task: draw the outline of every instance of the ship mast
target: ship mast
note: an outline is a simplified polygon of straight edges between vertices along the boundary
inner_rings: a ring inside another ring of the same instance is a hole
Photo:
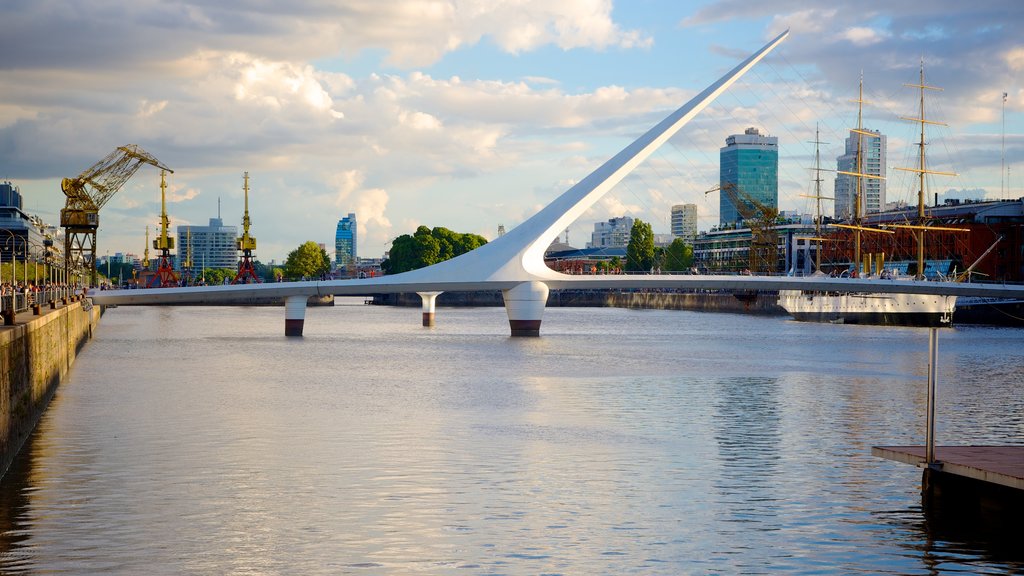
[[[820,141],[820,129],[818,124],[816,124],[815,145],[815,177],[813,181],[815,184],[815,194],[810,198],[814,198],[816,202],[815,223],[815,240],[817,244],[815,255],[815,271],[820,273],[821,265],[822,220],[821,201],[824,199],[834,199],[821,196],[821,186],[822,180],[821,176],[820,149],[820,145],[826,143]]]
[[[919,150],[917,168],[895,168],[899,170],[914,172],[918,173],[918,219],[914,234],[917,244],[917,266],[916,279],[923,279],[925,276],[924,272],[925,232],[930,229],[938,230],[947,228],[926,227],[925,198],[925,174],[932,174],[957,177],[957,173],[934,171],[926,169],[925,136],[925,125],[930,124],[942,126],[946,126],[945,123],[930,121],[925,118],[924,97],[925,90],[942,91],[942,88],[926,85],[924,77],[923,57],[920,64],[919,84],[904,84],[904,86],[919,89],[919,118],[901,117],[902,119],[919,123],[920,127],[918,144]]]
[[[853,216],[854,225],[845,225],[837,224],[833,226],[854,230],[855,248],[853,266],[853,275],[860,276],[861,250],[861,231],[890,233],[892,232],[871,228],[867,228],[862,225],[863,215],[863,189],[862,178],[884,179],[884,176],[864,173],[863,148],[863,136],[877,137],[878,134],[864,130],[862,122],[863,96],[863,73],[861,73],[858,98],[852,102],[858,103],[857,127],[851,130],[857,137],[855,164],[855,171],[836,170],[838,174],[855,177]]]

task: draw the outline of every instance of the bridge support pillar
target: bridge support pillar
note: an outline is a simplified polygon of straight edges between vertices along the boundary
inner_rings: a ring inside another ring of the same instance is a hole
[[[549,291],[547,285],[537,280],[520,284],[512,288],[503,291],[503,298],[511,330],[511,337],[538,337],[542,317]]]
[[[304,318],[308,296],[303,295],[301,296],[288,296],[285,300],[285,335],[302,337],[303,332]]]
[[[437,291],[433,292],[417,292],[422,300],[422,325],[425,327],[433,327],[435,324],[435,310],[436,298],[443,292]]]

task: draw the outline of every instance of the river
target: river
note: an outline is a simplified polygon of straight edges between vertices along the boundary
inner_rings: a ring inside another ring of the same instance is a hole
[[[0,572],[7,574],[635,574],[746,573],[881,574],[1010,573],[1024,570],[1024,554],[1013,544],[977,537],[973,529],[936,531],[920,508],[920,470],[870,456],[871,445],[923,443],[927,330],[797,323],[784,318],[674,311],[548,308],[540,338],[509,339],[505,310],[498,308],[439,308],[435,329],[420,327],[420,309],[367,306],[359,299],[339,299],[339,306],[307,310],[304,338],[284,338],[282,308],[124,307],[108,310],[18,459],[0,484]],[[937,439],[943,444],[1024,443],[1024,350],[1019,329],[969,327],[941,330]]]

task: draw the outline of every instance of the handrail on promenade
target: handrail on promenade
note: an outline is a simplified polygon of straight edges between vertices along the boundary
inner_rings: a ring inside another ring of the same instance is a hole
[[[45,305],[50,302],[72,297],[75,293],[75,289],[71,287],[59,286],[61,287],[46,287],[39,290],[18,290],[11,292],[5,290],[0,297],[0,310],[5,311],[13,309],[15,313],[27,311],[37,304]]]

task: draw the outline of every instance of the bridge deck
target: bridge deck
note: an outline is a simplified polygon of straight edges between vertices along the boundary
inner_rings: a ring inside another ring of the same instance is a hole
[[[935,446],[935,457],[941,464],[941,470],[947,473],[1005,486],[1024,491],[1024,446]],[[872,455],[912,465],[923,466],[925,459],[925,446],[878,446],[872,448]]]

